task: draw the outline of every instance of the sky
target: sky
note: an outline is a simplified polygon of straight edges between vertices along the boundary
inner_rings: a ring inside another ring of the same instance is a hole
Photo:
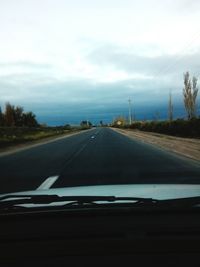
[[[108,122],[119,115],[128,116],[128,100],[130,96],[132,106],[132,111],[137,119],[151,119],[158,111],[162,118],[166,118],[169,92],[173,95],[175,116],[185,116],[182,97],[183,81],[183,73],[189,71],[192,76],[200,77],[200,0],[139,0],[45,0],[0,0],[0,104],[2,108],[7,101],[15,105],[20,105],[36,114],[39,121],[51,125],[56,125],[69,123],[74,124],[78,123],[82,120],[88,119],[95,123],[101,120]]]

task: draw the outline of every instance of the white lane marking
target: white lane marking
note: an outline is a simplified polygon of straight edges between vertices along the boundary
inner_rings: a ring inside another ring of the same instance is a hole
[[[73,155],[72,156],[67,162],[66,161],[65,167],[75,159],[82,151],[86,148],[87,144],[85,144]]]
[[[58,178],[60,176],[50,176],[52,177],[48,177],[37,189],[38,190],[45,190],[49,189]]]

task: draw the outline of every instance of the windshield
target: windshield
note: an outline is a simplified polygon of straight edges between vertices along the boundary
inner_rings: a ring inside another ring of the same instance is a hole
[[[200,95],[199,91],[200,59],[200,1],[175,0],[161,1],[103,0],[99,1],[85,0],[66,1],[62,0],[40,0],[16,1],[8,0],[0,2],[0,32],[1,36],[0,49],[0,196],[10,193],[66,196],[98,196],[115,197],[120,201],[124,197],[140,199],[172,199],[200,196]]]

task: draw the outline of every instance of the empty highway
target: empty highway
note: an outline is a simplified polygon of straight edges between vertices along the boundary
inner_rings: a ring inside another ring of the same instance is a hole
[[[0,157],[0,193],[4,193],[29,190],[34,190],[45,186],[50,188],[89,185],[143,183],[154,184],[154,183],[173,184],[181,183],[188,184],[200,184],[200,164],[153,146],[127,137],[116,132],[109,128],[95,128],[85,132],[31,148],[9,155]]]

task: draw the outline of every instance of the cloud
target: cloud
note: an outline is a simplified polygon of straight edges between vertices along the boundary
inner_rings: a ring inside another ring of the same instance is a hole
[[[168,85],[162,86],[162,93],[160,89],[161,84],[150,81],[149,80],[131,79],[113,82],[95,83],[89,80],[80,79],[80,80],[61,81],[55,80],[48,81],[48,83],[44,83],[32,84],[21,83],[18,87],[14,84],[4,81],[5,82],[0,81],[1,95],[1,101],[3,102],[11,100],[20,104],[28,103],[43,104],[45,110],[49,105],[52,106],[61,104],[72,105],[82,105],[95,106],[120,105],[127,102],[128,97],[130,96],[135,98],[135,102],[144,104],[150,102],[161,101],[168,92]]]
[[[1,36],[0,49],[0,105],[9,100],[15,104],[25,105],[28,109],[32,108],[39,115],[45,114],[51,116],[62,114],[77,112],[81,114],[89,112],[102,114],[114,110],[122,110],[123,104],[126,111],[127,100],[130,95],[134,100],[134,105],[138,105],[142,108],[160,103],[166,103],[169,90],[173,90],[173,97],[179,99],[182,92],[183,82],[183,72],[190,71],[191,75],[199,76],[200,64],[199,8],[199,1],[177,0],[168,0],[164,1],[154,0],[150,1],[114,0],[107,1],[79,0],[70,1],[66,0],[43,0],[16,1],[8,0],[0,3],[0,32]]]
[[[159,79],[159,77],[164,76],[174,75],[176,72],[179,75],[188,70],[198,75],[200,67],[200,51],[196,51],[193,53],[187,53],[171,55],[172,54],[162,54],[158,56],[147,56],[139,55],[138,50],[141,51],[138,47],[135,52],[131,49],[124,51],[123,47],[121,48],[117,46],[104,45],[94,50],[88,55],[88,59],[92,64],[101,65],[102,68],[110,66],[118,70],[124,71],[132,75],[139,74],[145,78],[151,77],[155,79]]]
[[[106,45],[99,45],[79,61],[72,66],[69,72],[64,73],[70,66],[64,65],[63,75],[56,75],[61,70],[48,63],[39,63],[30,61],[14,62],[5,62],[0,64],[0,70],[7,69],[7,73],[1,73],[0,78],[1,105],[7,101],[11,101],[14,104],[24,105],[28,109],[32,108],[40,116],[51,114],[53,117],[60,114],[72,114],[77,111],[80,114],[85,114],[90,112],[102,114],[106,111],[112,113],[112,109],[115,113],[126,107],[128,98],[132,97],[135,108],[139,108],[164,104],[166,107],[169,90],[172,90],[174,101],[178,101],[182,94],[183,80],[182,73],[188,70],[195,75],[198,73],[200,61],[200,55],[196,52],[192,54],[176,55],[162,55],[150,57],[144,47],[141,51],[145,51],[146,55],[139,54],[130,47],[124,47],[104,44]],[[157,48],[153,46],[149,49],[153,50]],[[137,46],[133,48],[137,51]]]
[[[115,67],[111,67],[106,78],[102,76],[105,72],[103,61],[99,66],[102,70],[98,75],[98,80],[78,77],[62,80],[50,75],[48,72],[43,71],[27,73],[5,75],[0,77],[0,87],[1,97],[0,105],[2,106],[6,101],[10,101],[12,104],[21,105],[27,110],[32,110],[37,116],[41,122],[47,122],[53,125],[61,123],[76,123],[88,117],[97,122],[101,119],[108,121],[119,114],[127,115],[127,108],[128,98],[131,97],[134,107],[138,114],[150,114],[146,117],[150,116],[151,112],[162,105],[166,108],[169,90],[173,87],[173,99],[177,102],[182,93],[182,75],[175,81],[171,81],[168,77],[163,83],[163,79],[160,80],[153,77],[147,78],[146,74],[141,75],[134,75],[132,79],[132,67],[128,68],[124,61],[115,63],[115,57],[113,57],[113,64],[116,63]],[[116,79],[120,77],[109,80],[109,75],[119,73],[119,69],[123,69],[127,76],[125,79]]]

